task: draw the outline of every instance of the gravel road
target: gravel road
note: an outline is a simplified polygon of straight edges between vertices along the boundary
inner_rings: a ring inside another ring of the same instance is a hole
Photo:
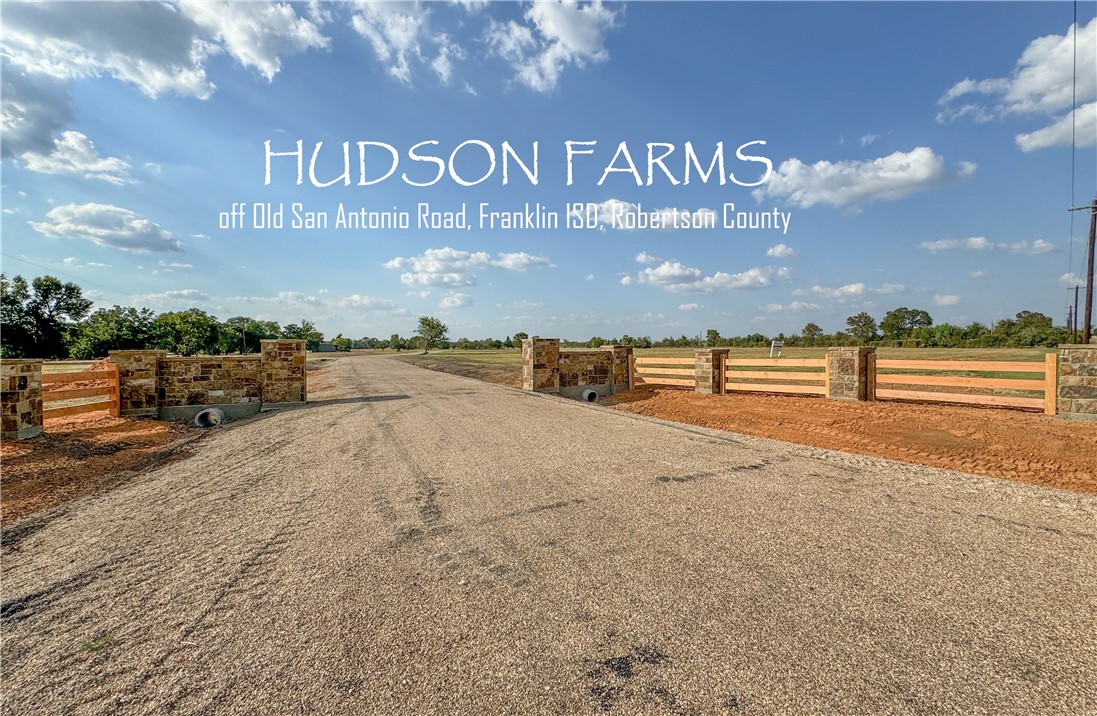
[[[84,498],[5,528],[3,563],[3,710],[13,714],[317,713],[328,714],[1097,714],[1097,497],[654,421],[588,404],[529,394],[376,357],[351,357],[328,368],[343,393],[215,430],[189,455],[108,492]]]

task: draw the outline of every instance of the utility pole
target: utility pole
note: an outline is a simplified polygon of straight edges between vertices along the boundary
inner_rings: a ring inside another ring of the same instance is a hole
[[[1078,321],[1078,307],[1079,287],[1077,284],[1074,288],[1074,298],[1072,318],[1072,342],[1076,344],[1078,341],[1077,331]]]
[[[1086,286],[1082,331],[1082,344],[1089,345],[1091,334],[1093,299],[1095,237],[1097,237],[1097,198],[1095,198],[1089,207],[1076,207],[1069,210],[1072,211],[1083,210],[1089,208],[1091,212],[1090,230],[1088,240]]]

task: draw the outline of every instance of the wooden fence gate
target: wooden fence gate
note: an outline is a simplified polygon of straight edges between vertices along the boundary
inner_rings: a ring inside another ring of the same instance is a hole
[[[112,364],[108,369],[65,373],[42,374],[42,385],[43,419],[48,419],[108,409],[113,417],[120,417],[119,367]],[[87,401],[83,399],[106,396],[106,400]]]

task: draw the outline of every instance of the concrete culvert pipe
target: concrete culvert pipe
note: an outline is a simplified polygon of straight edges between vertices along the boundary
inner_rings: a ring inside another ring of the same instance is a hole
[[[199,412],[195,418],[195,426],[203,428],[211,428],[220,425],[224,419],[224,412],[218,408],[208,408]]]
[[[589,389],[585,389],[581,394],[581,399],[587,402],[596,402],[598,395],[596,391]]]

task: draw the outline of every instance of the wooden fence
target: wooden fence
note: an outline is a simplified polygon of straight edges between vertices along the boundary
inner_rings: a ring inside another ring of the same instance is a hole
[[[876,398],[943,402],[1006,407],[1041,409],[1048,415],[1056,414],[1056,354],[1048,353],[1043,362],[1007,361],[876,360]],[[1040,393],[1040,397],[1015,394],[1019,392]],[[975,375],[971,373],[991,373],[997,376]],[[998,391],[1008,391],[1014,395],[1000,395]],[[956,388],[968,389],[960,393]]]
[[[696,387],[696,362],[694,358],[652,358],[638,357],[632,360],[634,367],[634,383],[638,385],[665,385],[691,387]]]
[[[826,395],[826,371],[827,361],[822,359],[757,358],[759,359],[729,359],[725,361],[724,378],[724,392],[761,392],[818,395]]]
[[[42,395],[44,419],[54,418],[108,409],[113,417],[120,417],[119,370],[118,365],[112,365],[108,370],[102,370],[46,374],[42,375],[43,390]],[[68,385],[90,382],[102,382],[106,384],[89,387],[64,388]],[[89,402],[72,402],[87,398],[104,396],[108,399]],[[52,408],[45,407],[50,404],[63,402],[67,404]]]

